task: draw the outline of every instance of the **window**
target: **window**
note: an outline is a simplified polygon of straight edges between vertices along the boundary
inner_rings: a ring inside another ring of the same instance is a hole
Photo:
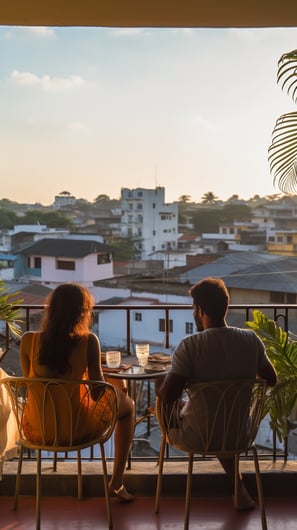
[[[103,254],[97,254],[97,264],[99,265],[103,264],[110,263],[110,255],[107,253]]]
[[[291,236],[287,236],[287,244],[292,244],[293,240],[293,237]]]
[[[153,203],[152,206],[153,209],[155,209],[155,203]]]
[[[28,256],[27,259],[27,267],[30,268],[30,256]]]
[[[129,209],[132,210],[133,210],[133,203],[129,203]]]
[[[135,312],[134,316],[134,320],[139,322],[142,321],[142,313],[138,312]]]
[[[186,335],[193,334],[193,323],[191,322],[186,322],[185,325],[185,333]]]
[[[296,295],[293,293],[287,293],[287,303],[290,304],[296,304]]]
[[[274,242],[275,240],[274,236],[269,236],[268,241],[270,242]]]
[[[155,236],[156,234],[156,230],[153,230],[152,235]]]
[[[165,332],[165,319],[159,319],[159,331],[164,332]],[[173,331],[173,322],[170,318],[169,323],[169,332],[172,333]]]
[[[34,268],[41,269],[41,257],[35,257],[34,260]]]
[[[138,191],[137,195],[138,197],[142,197],[143,195],[142,191]]]
[[[142,203],[138,203],[137,206],[137,208],[138,210],[142,210]]]
[[[133,215],[128,215],[128,223],[132,223],[133,221]]]
[[[270,294],[271,299],[271,303],[285,303],[285,294],[282,292],[271,292],[271,296]]]
[[[277,241],[278,243],[282,243],[283,241],[283,237],[281,236],[277,236]]]
[[[138,222],[141,223],[143,222],[143,216],[139,214],[138,217]]]
[[[75,265],[75,261],[67,260],[61,260],[57,259],[56,264],[56,269],[59,270],[69,270],[73,271],[76,269]]]

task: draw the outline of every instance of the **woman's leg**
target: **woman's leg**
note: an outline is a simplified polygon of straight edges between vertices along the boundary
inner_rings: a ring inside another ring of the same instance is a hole
[[[119,409],[118,414],[118,420],[116,424],[114,436],[115,450],[113,471],[109,486],[111,492],[116,494],[124,501],[128,501],[133,500],[134,496],[128,493],[123,486],[123,479],[128,457],[131,447],[134,434],[135,416],[135,406],[133,400],[124,392],[116,388]]]

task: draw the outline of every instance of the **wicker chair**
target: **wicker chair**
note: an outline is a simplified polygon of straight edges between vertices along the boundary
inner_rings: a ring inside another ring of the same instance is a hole
[[[187,530],[189,526],[189,519],[192,475],[193,469],[193,459],[195,454],[206,456],[214,456],[222,458],[235,457],[235,498],[238,492],[238,475],[240,454],[252,451],[255,469],[259,505],[261,516],[262,529],[267,530],[266,519],[259,465],[258,460],[257,449],[254,443],[261,419],[266,391],[266,383],[261,380],[234,380],[230,381],[218,381],[202,383],[197,383],[196,388],[198,395],[197,417],[193,423],[194,427],[190,437],[195,439],[195,447],[180,442],[178,438],[178,403],[165,404],[157,397],[156,410],[162,434],[159,459],[159,465],[155,501],[155,513],[159,511],[165,448],[166,444],[188,453],[188,470],[186,488],[184,529]]]
[[[17,509],[20,490],[21,475],[24,449],[35,450],[37,455],[36,490],[36,530],[40,529],[41,466],[42,451],[54,452],[54,470],[56,467],[58,452],[77,451],[78,473],[78,499],[82,498],[81,450],[96,444],[100,444],[108,524],[108,528],[112,528],[112,519],[108,483],[107,467],[104,446],[105,442],[110,438],[114,430],[117,417],[117,398],[113,386],[105,382],[82,380],[75,380],[14,377],[7,377],[0,382],[6,387],[18,423],[20,450],[17,475],[16,479],[14,508]]]

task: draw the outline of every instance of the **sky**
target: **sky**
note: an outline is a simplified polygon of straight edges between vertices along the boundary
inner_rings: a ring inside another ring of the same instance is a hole
[[[270,173],[267,153],[275,121],[281,114],[296,110],[296,106],[276,82],[277,62],[282,54],[297,48],[297,28],[251,29],[151,29],[15,27],[1,27],[0,32],[1,59],[0,64],[0,197],[19,202],[53,204],[55,195],[67,190],[76,197],[93,201],[100,194],[107,194],[111,198],[120,198],[121,188],[146,188],[165,187],[165,202],[175,201],[182,195],[188,195],[197,203],[206,192],[211,192],[224,201],[236,193],[242,199],[279,193]]]

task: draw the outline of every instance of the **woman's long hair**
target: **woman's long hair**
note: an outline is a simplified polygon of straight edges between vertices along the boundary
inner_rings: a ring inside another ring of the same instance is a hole
[[[93,297],[89,291],[81,285],[74,283],[66,283],[60,285],[52,292],[47,301],[47,306],[41,328],[41,345],[39,355],[39,362],[58,374],[65,374],[69,366],[68,359],[74,347],[82,337],[88,335],[91,322],[92,309],[94,305],[94,301]]]

